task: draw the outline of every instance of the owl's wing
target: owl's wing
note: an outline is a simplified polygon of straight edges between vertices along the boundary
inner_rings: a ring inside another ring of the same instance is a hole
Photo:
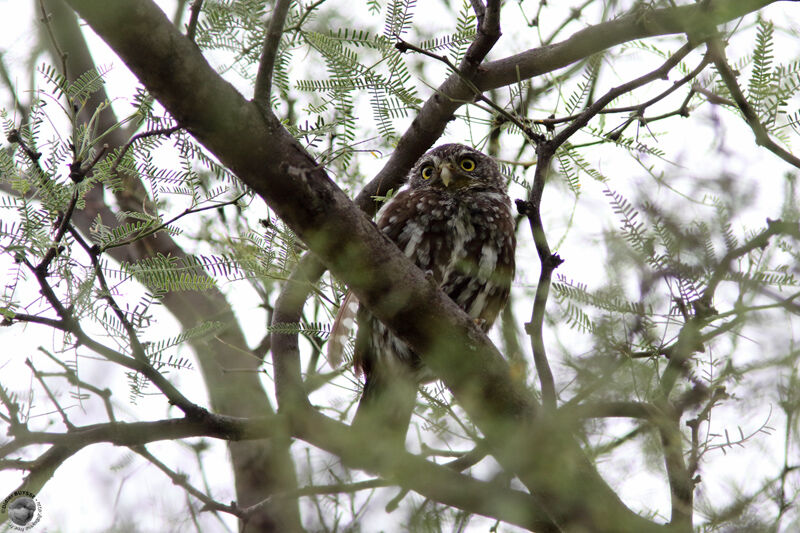
[[[326,355],[330,367],[334,369],[338,368],[342,362],[345,348],[348,343],[355,325],[355,319],[359,306],[359,302],[356,296],[349,290],[345,296],[340,306],[331,328]]]

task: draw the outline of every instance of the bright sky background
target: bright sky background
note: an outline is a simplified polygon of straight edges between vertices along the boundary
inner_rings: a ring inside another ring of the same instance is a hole
[[[137,526],[130,531],[186,531],[185,491],[173,486],[164,475],[127,450],[101,445],[87,448],[66,462],[38,496],[43,508],[43,519],[36,531],[103,531],[113,528],[121,532],[126,519]],[[750,128],[721,110],[705,104],[691,119],[675,119],[653,125],[654,132],[685,128],[681,135],[662,135],[658,145],[675,164],[667,168],[676,177],[672,184],[685,187],[692,180],[715,179],[722,171],[741,177],[743,182],[753,184],[754,208],[740,214],[734,229],[740,237],[744,226],[755,230],[763,226],[765,217],[777,218],[780,207],[778,197],[788,166],[771,154],[755,146]],[[714,428],[735,432],[738,423],[746,433],[758,428],[773,410],[770,425],[779,429],[770,437],[760,437],[749,442],[747,447],[724,454],[713,451],[699,493],[717,497],[731,490],[727,482],[747,480],[753,471],[775,471],[782,463],[783,442],[781,412],[766,399],[752,398],[754,419],[740,419],[741,404],[732,402],[715,409]],[[587,248],[585,239],[599,238],[611,225],[610,209],[601,192],[604,186],[584,177],[584,192],[572,229],[558,251],[566,261],[556,273],[592,286],[604,280],[602,248]],[[657,508],[663,513],[668,510],[669,495],[666,483],[629,459],[646,460],[632,447],[599,466],[618,485],[621,497],[636,510]],[[22,88],[28,86],[29,66],[23,63],[36,40],[31,1],[0,0],[0,53]],[[25,394],[32,378],[24,362],[28,356],[45,368],[44,356],[36,350],[40,346],[50,349],[59,339],[46,329],[16,326],[0,330],[0,371],[6,384],[8,375],[18,376],[17,393]],[[608,186],[634,199],[638,190],[656,186],[632,160],[610,151],[601,153],[599,168],[614,181]],[[123,115],[137,81],[97,37],[89,40],[97,64],[112,66],[106,84],[119,116]],[[214,497],[223,502],[235,500],[223,442],[206,440],[212,447],[203,455]],[[794,35],[778,35],[777,61],[800,58],[798,42],[800,8],[781,2],[763,11],[763,16],[782,23],[791,19]],[[135,406],[125,402],[128,384],[121,372],[110,386],[116,393],[118,412],[134,419],[156,419],[167,415],[162,397],[140,399]],[[250,292],[223,285],[240,317],[248,317],[253,326],[245,329],[253,346],[263,333],[263,316]],[[546,189],[543,214],[551,246],[559,242],[565,230],[559,214],[573,205],[561,191]],[[202,486],[193,457],[175,443],[154,443],[147,448],[174,469],[189,471],[196,486]],[[538,277],[538,261],[524,229],[517,258],[519,270],[515,286],[534,288]],[[661,61],[623,58],[614,65],[620,79],[632,78],[652,69]],[[205,403],[205,392],[198,372],[179,372],[172,377],[196,402]],[[445,16],[425,10],[442,10],[438,2],[420,1],[417,22],[447,29]],[[400,518],[384,514],[381,505],[375,505],[362,530],[373,531]],[[490,57],[495,59],[536,44],[532,36],[530,43],[502,40]],[[86,381],[107,383],[106,365],[89,363],[81,370]],[[0,499],[20,484],[21,476],[10,471],[0,472]],[[741,57],[751,49],[753,35],[737,37],[728,52],[730,57]],[[43,396],[35,399],[35,424],[51,420],[50,405]],[[504,34],[515,35],[514,24],[522,24],[511,5],[503,13]],[[468,141],[469,133],[451,126],[441,141]],[[558,364],[556,341],[548,334],[548,345],[558,378],[567,374]],[[103,421],[102,406],[92,401],[82,419]],[[365,154],[360,162],[362,169],[379,169],[383,162]],[[174,334],[177,325],[170,317],[163,317],[159,329],[166,335]],[[658,199],[666,205],[680,200],[673,193],[661,188]],[[382,17],[364,18],[376,33],[382,31]],[[529,301],[517,302],[519,318],[530,315]],[[618,422],[611,432],[622,435],[632,427],[628,422]],[[0,106],[10,110],[10,98],[3,88],[0,92]],[[207,531],[215,531],[222,526],[206,515]],[[379,499],[387,501],[396,494],[395,490],[379,491]],[[797,324],[787,324],[786,335],[797,336]],[[754,345],[751,356],[756,357],[769,347]],[[513,185],[511,198],[522,198],[523,190]],[[537,2],[526,0],[522,5],[532,13]],[[431,90],[419,83],[420,96],[425,99]],[[331,0],[331,6],[349,6],[348,0]],[[426,78],[436,86],[442,78],[431,73]],[[485,531],[492,522],[476,519],[472,524],[484,526]],[[590,348],[575,341],[576,354]],[[173,3],[164,1],[166,13],[173,14]],[[0,273],[11,266],[0,257]],[[724,137],[718,137],[719,120],[724,124]],[[248,87],[240,82],[236,85],[249,97]],[[235,520],[224,518],[228,527],[235,530]],[[178,355],[192,357],[187,347]],[[402,132],[406,124],[399,120],[396,127]],[[426,72],[442,72],[438,64]],[[695,51],[688,64],[701,57]],[[58,421],[51,430],[61,430]],[[680,101],[686,93],[678,90]],[[587,151],[587,159],[596,157]]]

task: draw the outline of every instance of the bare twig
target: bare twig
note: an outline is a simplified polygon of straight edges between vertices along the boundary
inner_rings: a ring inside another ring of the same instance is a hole
[[[588,107],[566,127],[557,133],[551,142],[556,147],[560,146],[576,132],[588,123],[590,119],[596,115],[613,100],[622,95],[657,79],[666,78],[669,71],[691,52],[695,45],[691,43],[687,43],[671,56],[658,68],[651,72],[612,89]]]
[[[9,434],[13,436],[18,428],[24,427],[24,424],[18,419],[19,410],[19,406],[8,394],[4,387],[0,384],[0,401],[5,407],[8,413]]]
[[[33,374],[44,390],[50,400],[56,408],[67,430],[72,430],[76,427],[69,421],[69,419],[50,389],[44,381],[44,376],[35,367],[32,361],[28,358],[25,363],[31,370]]]
[[[48,281],[46,272],[32,265],[26,258],[22,258],[22,262],[35,275],[43,296],[56,311],[62,320],[50,324],[59,330],[70,332],[75,338],[78,344],[82,344],[111,361],[124,367],[141,373],[151,381],[167,398],[170,403],[177,406],[189,417],[196,417],[201,418],[209,414],[207,410],[190,401],[158,371],[150,365],[138,340],[134,335],[133,339],[138,345],[131,346],[138,352],[138,357],[129,357],[96,341],[84,332],[70,310],[63,305]],[[89,247],[79,234],[72,229],[72,236],[78,235],[76,240],[83,241],[82,246]]]
[[[201,207],[187,208],[167,221],[146,230],[124,241],[109,244],[101,248],[98,252],[102,253],[114,248],[128,245],[152,235],[160,231],[180,219],[188,215],[236,204],[240,199],[244,197],[247,193],[242,193],[233,199]]]
[[[194,0],[190,7],[190,18],[186,28],[186,35],[193,43],[195,40],[196,32],[200,14],[202,8],[203,0]]]
[[[144,445],[130,447],[130,449],[140,455],[160,470],[169,477],[173,484],[180,487],[188,493],[201,501],[204,505],[202,510],[217,512],[219,511],[226,512],[245,520],[247,517],[246,513],[234,504],[229,505],[223,504],[215,500],[189,483],[188,478],[185,474],[181,474],[174,471],[150,453]]]
[[[276,58],[291,0],[276,0],[264,39],[259,65],[254,87],[254,102],[263,110],[269,109],[270,101],[270,94],[272,86],[272,79]]]
[[[67,60],[67,55],[60,46],[51,26],[51,16],[45,8],[44,2],[43,0],[39,0],[40,16],[41,16],[40,21],[44,26],[56,55],[61,62],[62,71],[60,72],[66,77],[68,77]]]
[[[110,399],[112,395],[111,389],[106,388],[102,389],[84,381],[79,378],[76,371],[67,365],[58,358],[41,347],[39,347],[39,351],[43,352],[50,359],[64,369],[64,373],[57,373],[49,374],[45,373],[42,375],[54,375],[63,376],[71,384],[81,389],[87,390],[97,395],[103,400],[109,421],[114,422],[116,419]]]
[[[7,136],[7,140],[11,143],[17,143],[35,167],[39,175],[43,177],[46,175],[39,162],[42,155],[41,153],[30,148],[24,140],[17,129],[12,129]]]
[[[56,233],[53,239],[53,243],[48,249],[36,268],[43,276],[47,275],[50,264],[59,252],[62,240],[68,228],[77,203],[79,198],[78,190],[75,186],[72,197],[65,213],[60,216]]]
[[[540,275],[533,306],[531,321],[525,325],[525,331],[529,335],[535,364],[542,392],[542,405],[552,411],[557,407],[557,397],[554,377],[547,358],[543,338],[543,326],[552,273],[563,261],[558,255],[551,253],[543,227],[540,212],[541,201],[546,178],[555,150],[546,142],[537,144],[537,163],[534,180],[527,201],[517,200],[517,207],[520,214],[527,217],[541,266]]]
[[[97,246],[90,246],[83,238],[78,231],[70,226],[71,235],[75,239],[88,255],[93,265],[95,276],[97,279],[101,289],[99,296],[107,302],[127,333],[131,351],[134,357],[143,363],[148,365],[150,364],[143,345],[139,340],[138,335],[133,325],[117,303],[105,278],[102,267],[99,260],[99,256],[101,252]]]
[[[644,118],[643,115],[646,109],[662,100],[679,88],[698,76],[702,71],[711,61],[710,55],[706,54],[696,68],[691,72],[679,80],[677,80],[668,88],[658,95],[643,103],[629,106],[603,109],[598,112],[598,114],[612,114],[629,112],[633,112],[636,114],[634,118],[651,122],[663,117]],[[533,120],[533,123],[548,126],[554,126],[558,124],[571,121],[579,118],[582,113],[576,113],[568,116]],[[693,85],[690,92],[690,96],[686,99],[677,112],[670,113],[670,117],[676,114],[684,114],[686,105],[692,93],[700,93],[702,88]]]

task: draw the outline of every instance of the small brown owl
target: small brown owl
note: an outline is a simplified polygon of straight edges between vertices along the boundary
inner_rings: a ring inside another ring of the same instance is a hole
[[[445,144],[433,149],[421,157],[409,174],[408,186],[386,204],[379,214],[377,225],[397,246],[437,283],[445,293],[486,330],[490,328],[506,302],[514,273],[515,225],[505,181],[495,161],[481,152],[460,144]],[[368,423],[372,432],[395,434],[395,438],[404,438],[415,400],[417,384],[434,378],[422,363],[420,357],[361,306],[357,312],[358,331],[355,344],[354,367],[366,377],[363,394],[353,424],[360,425]],[[350,301],[342,305],[341,318],[356,306]],[[336,349],[340,330],[334,324],[332,347]]]

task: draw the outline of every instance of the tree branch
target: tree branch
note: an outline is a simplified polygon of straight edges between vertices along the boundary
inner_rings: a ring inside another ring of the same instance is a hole
[[[713,38],[708,41],[708,50],[719,73],[746,121],[755,135],[756,144],[764,147],[788,163],[800,170],[800,159],[779,145],[773,140],[765,126],[761,122],[755,110],[747,100],[737,82],[735,74],[727,61],[724,47],[719,38]]]
[[[260,360],[247,354],[247,343],[230,305],[220,290],[215,286],[205,291],[171,291],[163,297],[163,305],[187,329],[211,319],[224,325],[214,339],[195,339],[188,341],[196,354],[207,389],[211,406],[215,412],[239,416],[259,417],[274,414],[269,399],[265,393],[257,371]],[[292,490],[297,484],[288,442],[274,439],[268,441],[231,442],[229,446],[239,505],[247,505],[261,501],[272,493]],[[74,11],[61,0],[44,0],[51,15],[52,29],[56,38],[69,53],[67,60],[72,80],[95,67]],[[130,246],[111,249],[105,252],[119,262],[134,261],[158,253],[168,256],[183,256],[186,252],[167,234],[162,232],[158,237],[139,241]],[[279,507],[263,508],[261,516],[253,516],[249,526],[268,531],[296,531],[300,529],[299,509],[285,501]],[[115,203],[120,210],[138,211],[154,207],[138,176],[122,170],[124,188],[114,190]],[[105,202],[102,189],[96,186],[84,196],[87,209],[75,212],[73,217],[81,232],[87,236],[95,217],[107,221],[116,221],[114,213]],[[118,127],[107,138],[112,152],[137,140]],[[108,131],[118,122],[111,108],[106,107],[99,117],[99,130]],[[95,109],[111,99],[103,87],[91,96],[86,108]],[[192,0],[190,28],[193,37],[201,11],[202,0]],[[228,368],[248,369],[244,372],[228,373]],[[207,276],[206,271],[199,269],[197,276]],[[144,131],[138,138],[150,134]],[[192,38],[190,45],[197,49]]]
[[[197,27],[202,7],[203,0],[194,0],[190,7],[190,18],[186,28],[186,32],[187,38],[193,42],[195,41]]]
[[[409,453],[363,446],[364,436],[354,434],[348,426],[329,419],[309,409],[293,416],[292,435],[324,450],[339,456],[351,467],[376,472],[384,478],[429,498],[471,512],[485,515],[535,531],[556,532],[555,528],[534,498],[527,494],[466,476],[445,465],[439,465]],[[0,455],[4,457],[26,446],[37,444],[51,444],[52,448],[35,462],[36,467],[45,469],[53,475],[55,458],[61,463],[74,453],[90,445],[105,442],[120,446],[127,446],[139,452],[145,444],[162,440],[172,440],[202,436],[232,440],[261,439],[280,436],[287,419],[281,415],[261,418],[244,419],[209,413],[204,419],[183,418],[131,423],[112,422],[73,428],[69,433],[26,432],[0,448]],[[249,516],[262,504],[233,514]],[[212,509],[231,512],[231,507],[212,505]],[[30,490],[27,479],[20,488]],[[193,492],[191,493],[206,503],[211,503]]]
[[[484,91],[516,83],[521,79],[528,79],[562,68],[613,46],[634,40],[661,35],[676,34],[689,34],[694,39],[711,34],[716,26],[758,10],[776,1],[774,0],[716,0],[676,7],[658,8],[635,8],[627,15],[580,30],[564,41],[536,48],[498,60],[483,64],[474,82]]]
[[[472,320],[440,291],[431,286],[422,273],[364,217],[272,115],[264,115],[214,72],[193,44],[178,33],[160,10],[147,0],[120,0],[112,6],[98,0],[70,0],[94,30],[111,46],[172,115],[261,196],[325,264],[356,293],[360,301],[424,358],[426,364],[442,379],[486,436],[492,452],[510,472],[516,472],[563,527],[624,531],[653,531],[661,528],[627,509],[588,463],[573,438],[561,428],[533,418],[536,407],[530,395],[511,377],[507,364]],[[435,113],[426,118],[439,131],[425,130],[419,116],[416,125],[424,134],[404,156],[416,161],[414,150],[441,132],[438,114],[461,104],[433,104]],[[433,354],[430,349],[442,336],[450,339],[452,345]],[[559,467],[562,476],[553,480],[553,467]],[[592,502],[581,496],[586,491],[593,492]],[[526,453],[532,447],[540,451],[535,454]]]
[[[274,6],[263,43],[262,51],[254,87],[254,101],[263,111],[270,107],[270,95],[272,84],[272,77],[277,53],[283,33],[283,29],[290,5],[292,0],[277,0]]]

